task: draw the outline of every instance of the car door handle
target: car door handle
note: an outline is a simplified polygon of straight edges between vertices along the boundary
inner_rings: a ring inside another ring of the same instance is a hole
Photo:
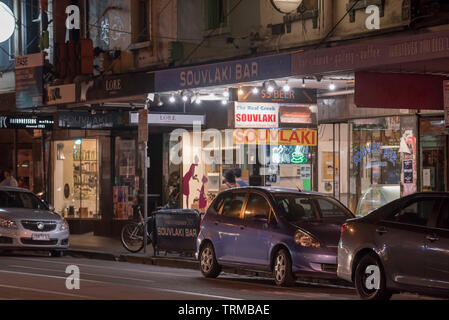
[[[427,234],[426,239],[432,242],[438,241],[440,238],[438,236],[434,235],[428,235]]]
[[[388,232],[388,230],[384,227],[378,227],[377,229],[376,227],[376,232],[382,235],[383,234]]]

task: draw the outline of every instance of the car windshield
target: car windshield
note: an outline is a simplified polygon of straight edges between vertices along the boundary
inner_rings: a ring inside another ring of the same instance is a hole
[[[293,194],[277,194],[275,198],[282,214],[286,220],[290,222],[299,221],[344,221],[349,218],[353,217],[344,207],[340,205],[335,201],[322,197],[317,198]]]
[[[44,210],[48,210],[47,206],[33,194],[28,192],[12,191],[5,191],[1,190],[0,193],[0,208],[18,208]]]

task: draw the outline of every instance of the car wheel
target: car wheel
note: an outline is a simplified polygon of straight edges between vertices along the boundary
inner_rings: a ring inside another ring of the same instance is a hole
[[[362,299],[367,300],[389,300],[393,293],[386,288],[386,280],[384,271],[378,257],[374,254],[370,253],[362,257],[357,266],[355,272],[355,285],[357,292]]]
[[[288,286],[293,286],[295,282],[295,278],[292,272],[292,264],[290,256],[288,252],[284,249],[280,249],[276,254],[274,262],[273,271],[274,276],[276,284],[279,286],[287,287]]]
[[[199,258],[200,260],[200,268],[203,275],[207,278],[217,278],[221,271],[221,267],[217,262],[213,246],[211,243],[207,243],[202,247]]]
[[[63,251],[53,250],[54,251],[50,251],[51,258],[52,257],[62,257],[63,255]]]

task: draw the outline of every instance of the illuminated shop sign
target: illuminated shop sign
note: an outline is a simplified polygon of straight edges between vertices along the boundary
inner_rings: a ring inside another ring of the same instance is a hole
[[[356,166],[357,165],[366,157],[369,156],[377,155],[382,156],[382,154],[385,159],[387,159],[393,163],[395,162],[397,158],[397,154],[396,153],[392,148],[386,147],[381,143],[371,143],[361,147],[359,151],[355,150],[353,160]],[[387,164],[382,162],[378,164]]]
[[[277,128],[279,125],[279,121],[278,117],[279,111],[279,106],[276,104],[266,104],[262,103],[258,104],[248,103],[235,103],[235,128]]]
[[[234,132],[234,144],[251,144],[270,145],[315,146],[317,145],[317,130],[311,129],[283,130],[246,129],[236,129]],[[299,157],[298,159],[294,159],[294,161],[299,161]]]
[[[161,92],[186,89],[231,84],[261,80],[279,78],[289,76],[291,71],[290,58],[289,54],[276,55],[226,62],[173,69],[161,71],[155,73],[155,80],[156,92]]]
[[[40,117],[26,116],[0,116],[0,129],[35,129],[39,130],[44,129],[53,129],[54,121],[52,117],[46,117],[38,116]]]
[[[271,163],[276,164],[307,164],[311,158],[311,154],[309,150],[309,146],[289,145],[281,145],[274,147],[270,147],[271,155]]]
[[[271,102],[280,103],[303,104],[317,104],[317,89],[292,88],[285,90],[282,88],[274,88],[271,92],[263,87],[241,87],[239,88],[232,88],[230,96],[232,101],[245,102],[263,102],[267,103]]]

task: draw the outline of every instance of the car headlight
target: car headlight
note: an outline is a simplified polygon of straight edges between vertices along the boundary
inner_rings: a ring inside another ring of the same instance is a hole
[[[297,230],[294,237],[296,243],[304,247],[311,247],[318,248],[320,247],[320,243],[313,237],[299,230]]]
[[[13,220],[4,218],[0,218],[0,226],[1,228],[12,229],[17,229],[17,223]]]
[[[65,219],[61,219],[63,220],[61,221],[59,230],[62,231],[64,231],[69,230],[69,226],[67,221]]]

